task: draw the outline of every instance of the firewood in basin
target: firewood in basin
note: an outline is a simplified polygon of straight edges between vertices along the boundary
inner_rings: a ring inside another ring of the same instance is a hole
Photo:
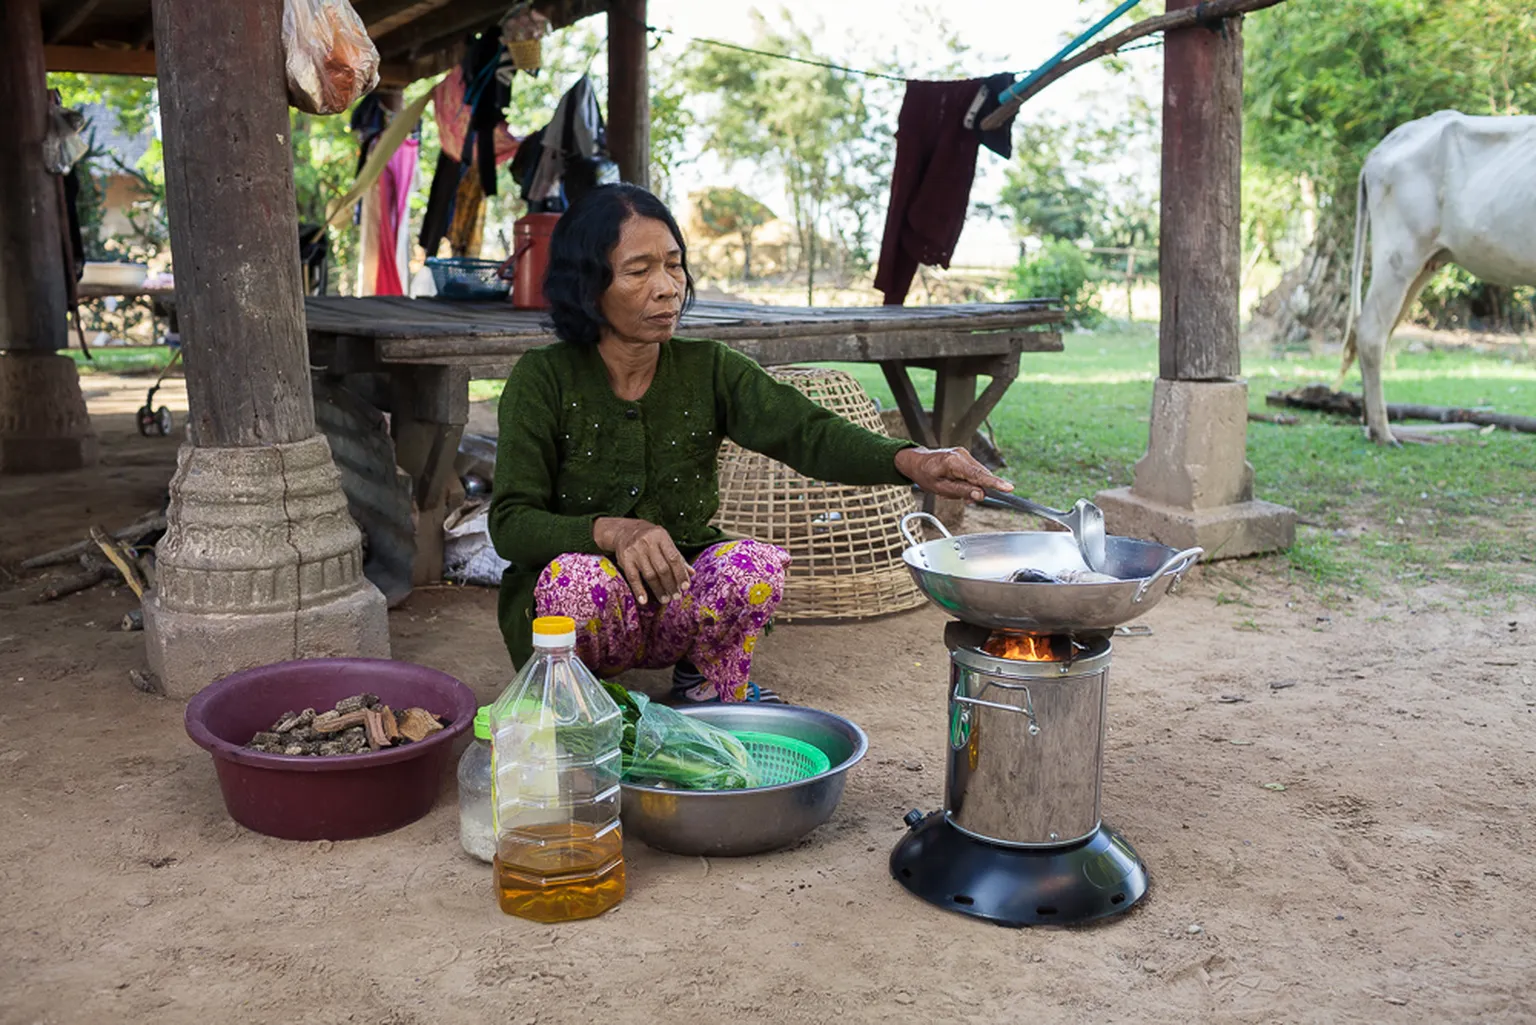
[[[317,717],[310,726],[314,731],[327,734],[337,733],[358,726],[365,726],[367,719],[368,709],[361,709],[334,716],[330,713]]]
[[[376,709],[366,709],[364,713],[367,738],[370,749],[376,751],[391,745],[390,741],[385,732],[380,711]]]
[[[400,738],[397,716],[386,703],[378,709],[384,734],[390,744],[396,743]]]
[[[298,712],[289,710],[277,717],[270,728],[259,732],[246,744],[247,748],[268,753],[310,756],[334,756],[381,750],[421,740],[445,727],[438,717],[418,706],[398,713],[373,694],[359,694],[337,702],[333,708],[321,713],[310,707]]]
[[[398,729],[401,736],[412,742],[418,742],[433,733],[443,729],[443,726],[434,715],[419,707],[414,707],[406,710],[398,723]]]

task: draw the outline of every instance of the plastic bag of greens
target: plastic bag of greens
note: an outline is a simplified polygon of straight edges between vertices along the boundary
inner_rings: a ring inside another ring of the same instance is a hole
[[[644,784],[665,783],[684,789],[699,790],[745,789],[761,785],[759,771],[743,744],[732,733],[649,700],[645,695],[627,691],[617,683],[605,682],[605,686],[618,703],[626,721],[622,743],[625,780]]]

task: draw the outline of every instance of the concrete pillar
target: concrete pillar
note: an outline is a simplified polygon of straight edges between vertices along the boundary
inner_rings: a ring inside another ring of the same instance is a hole
[[[263,0],[154,0],[153,9],[166,164],[168,209],[190,410],[188,433],[171,486],[168,532],[159,546],[157,584],[143,604],[150,665],[167,694],[183,698],[235,670],[292,658],[346,655],[389,656],[385,599],[362,574],[361,535],[350,517],[327,443],[316,430],[303,310],[296,209],[280,31],[282,5]]]
[[[648,65],[647,0],[614,0],[608,6],[608,60],[609,93],[607,131],[609,147],[620,170],[622,180],[649,189],[649,129],[650,123]]]
[[[97,440],[90,423],[74,363],[57,352],[67,347],[68,266],[64,247],[62,182],[44,168],[42,146],[49,119],[40,6],[36,0],[16,0],[0,5],[0,103],[7,111],[6,127],[0,131],[0,473],[45,472],[77,469],[96,462]]]
[[[1242,79],[1241,16],[1167,33],[1165,45],[1160,251],[1160,376],[1155,389],[1147,454],[1137,463],[1132,487],[1102,492],[1096,497],[1112,533],[1155,540],[1176,548],[1205,547],[1207,558],[1235,557],[1288,548],[1295,540],[1295,512],[1287,508],[1253,499],[1253,470],[1246,460],[1247,384],[1240,378],[1239,317]],[[1196,5],[1197,0],[1168,0],[1169,11]]]

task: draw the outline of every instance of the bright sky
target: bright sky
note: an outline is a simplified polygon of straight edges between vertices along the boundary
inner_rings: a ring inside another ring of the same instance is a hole
[[[966,48],[965,77],[978,77],[1001,71],[1025,72],[1051,57],[1082,25],[1114,8],[1114,0],[768,0],[757,4],[732,0],[649,0],[649,21],[680,36],[705,37],[750,45],[753,34],[750,13],[755,6],[773,21],[782,7],[816,42],[818,50],[838,64],[858,68],[889,57],[914,77],[924,77],[951,60],[935,24],[940,18]],[[1135,88],[1154,98],[1160,86],[1161,49],[1146,49],[1126,55],[1134,75],[1126,77],[1113,76],[1096,63],[1071,73],[1027,103],[1023,117],[1078,117],[1094,109],[1112,116],[1117,100]],[[971,218],[955,255],[955,264],[1011,263],[1017,247],[1002,224]],[[729,183],[749,188],[773,205],[775,199],[765,193],[766,182],[752,182],[749,169],[726,170],[708,158],[679,170],[675,192],[681,196],[705,185]],[[980,155],[972,200],[995,200],[1002,183],[1005,161],[984,149]],[[1107,32],[1114,32],[1131,22],[1124,17]]]

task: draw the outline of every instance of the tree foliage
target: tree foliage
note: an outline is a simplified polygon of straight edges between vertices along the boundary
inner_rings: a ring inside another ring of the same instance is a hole
[[[888,184],[894,130],[870,111],[864,82],[845,73],[733,49],[703,47],[695,51],[685,74],[692,92],[712,98],[712,109],[702,121],[709,146],[728,163],[753,162],[781,177],[800,244],[802,260],[813,288],[819,237],[828,229],[839,238],[837,257],[868,261],[875,214]],[[754,10],[752,47],[768,54],[785,54],[825,61],[816,51],[808,35],[786,16],[775,25]]]
[[[1536,100],[1536,7],[1527,0],[1292,0],[1248,21],[1245,79],[1246,157],[1277,173],[1314,178],[1326,196],[1352,195],[1354,179],[1369,152],[1396,126],[1445,108],[1473,114],[1512,114],[1530,110]]]
[[[691,194],[690,199],[704,227],[713,239],[733,235],[739,237],[743,248],[743,280],[751,280],[751,257],[754,231],[775,218],[774,212],[760,201],[736,188],[724,187],[710,187]]]
[[[1077,245],[1062,239],[1052,239],[1040,250],[1022,259],[1013,272],[1012,285],[1015,298],[1060,298],[1066,313],[1066,323],[1071,326],[1090,328],[1103,321],[1103,314],[1097,307],[1091,269],[1086,255]]]
[[[1058,240],[1073,244],[1076,260],[1095,273],[1123,278],[1127,262],[1124,252],[1082,252],[1077,246],[1103,250],[1136,250],[1134,265],[1140,276],[1156,275],[1159,215],[1156,177],[1148,172],[1158,149],[1155,113],[1142,97],[1132,94],[1118,96],[1119,109],[1107,116],[1097,112],[1070,122],[1035,117],[1017,126],[1015,137],[1016,154],[996,204],[979,206],[984,213],[1006,218],[1021,241],[1034,238],[1048,250]],[[1025,259],[1016,273],[1038,280],[1040,271],[1028,269],[1034,256]],[[1048,263],[1061,264],[1068,258],[1059,246]]]
[[[1252,244],[1274,247],[1299,233],[1312,235],[1304,276],[1313,286],[1300,327],[1314,332],[1339,328],[1357,176],[1368,153],[1396,126],[1446,108],[1473,114],[1512,114],[1536,111],[1536,6],[1528,0],[1291,0],[1248,19],[1245,29],[1245,233]],[[1293,199],[1306,187],[1316,193],[1316,232],[1306,232],[1298,222],[1307,209]],[[1288,207],[1276,195],[1294,197]]]

